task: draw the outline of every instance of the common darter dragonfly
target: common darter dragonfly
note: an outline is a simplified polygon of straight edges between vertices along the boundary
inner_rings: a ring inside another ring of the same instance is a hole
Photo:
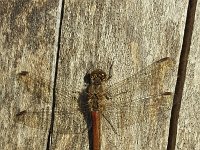
[[[165,78],[169,72],[173,64],[173,60],[168,57],[162,59],[157,61],[150,65],[144,68],[135,74],[113,85],[104,85],[105,80],[99,81],[103,83],[103,96],[101,95],[96,99],[104,99],[101,104],[101,108],[100,112],[102,115],[102,122],[106,122],[108,129],[112,130],[117,136],[122,129],[134,125],[135,121],[155,120],[164,119],[168,115],[167,111],[169,111],[171,107],[171,101],[172,93],[164,90],[164,82]],[[58,104],[60,109],[55,111],[56,126],[57,126],[56,132],[63,134],[81,134],[88,130],[91,126],[91,119],[89,114],[92,110],[91,102],[93,99],[91,95],[88,102],[88,95],[87,90],[84,90],[78,94],[79,96],[75,96],[71,93],[64,91],[59,91],[59,88],[56,92],[56,99],[67,99],[71,102],[67,104],[62,103]],[[17,113],[15,118],[16,122],[31,127],[41,129],[43,128],[42,122],[44,122],[44,115],[48,115],[52,112],[47,109],[38,109],[34,107]],[[19,80],[22,81],[28,78],[28,73],[24,71],[19,74]],[[95,96],[99,96],[98,94]]]

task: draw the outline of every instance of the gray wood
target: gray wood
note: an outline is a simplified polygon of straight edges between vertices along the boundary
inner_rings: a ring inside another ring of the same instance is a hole
[[[46,109],[51,106],[50,88],[53,61],[54,55],[55,27],[57,19],[57,13],[58,1],[1,1],[0,8],[1,21],[0,26],[0,64],[1,62],[0,69],[1,74],[0,81],[0,122],[1,126],[0,141],[0,149],[11,150],[18,149],[22,150],[35,149],[39,150],[41,149],[45,149],[47,140],[47,131],[49,124],[50,114],[44,114],[39,118],[29,118],[32,124],[40,122],[40,126],[44,126],[44,130],[40,130],[20,124],[16,119],[15,115],[21,111],[26,110],[31,106],[33,106],[38,109]],[[18,75],[23,71],[28,71],[28,75]]]
[[[113,95],[111,100],[114,104],[108,104],[107,111],[105,115],[113,125],[117,133],[116,135],[108,122],[103,117],[101,131],[102,135],[101,139],[102,149],[166,149],[170,115],[172,96],[158,96],[156,99],[154,96],[166,91],[173,92],[175,84],[177,66],[177,62],[181,47],[187,8],[187,1],[175,1],[159,2],[144,0],[146,1],[103,1],[78,0],[74,1],[65,1],[64,15],[62,27],[61,43],[58,72],[55,127],[54,129],[52,149],[62,150],[63,149],[89,149],[89,142],[87,130],[79,135],[72,131],[81,132],[87,125],[87,119],[78,111],[79,107],[77,101],[82,99],[78,96],[85,88],[84,77],[87,71],[97,68],[104,69],[108,75],[110,66],[114,61],[112,73],[112,77],[107,84],[114,93],[116,84],[131,76],[135,77],[129,81],[125,80],[128,84],[124,84],[118,88],[118,94],[122,89],[133,91],[126,94]],[[1,29],[1,45],[0,49],[1,59],[1,70],[2,74],[0,79],[1,85],[0,117],[2,131],[0,141],[0,149],[46,149],[48,130],[50,123],[50,119],[52,100],[52,88],[54,75],[57,40],[57,26],[59,19],[58,1],[36,2],[27,2],[2,2],[1,15],[2,21],[0,25]],[[162,63],[154,63],[154,62],[166,57],[170,57],[170,60]],[[15,114],[26,109],[29,113],[16,117]],[[28,71],[29,73],[25,75],[18,75],[22,71]],[[150,94],[151,98],[140,99],[149,96]],[[126,105],[130,102],[130,108]],[[90,127],[90,121],[87,126]],[[58,114],[62,114],[61,118]]]
[[[192,39],[191,48],[188,65],[187,69],[187,73],[183,97],[180,114],[178,127],[177,138],[177,142],[176,149],[179,150],[185,150],[189,149],[193,150],[200,149],[200,112],[199,91],[200,88],[199,83],[199,71],[200,61],[199,57],[200,53],[199,34],[200,30],[199,24],[200,18],[199,13],[200,15],[200,2],[198,1],[197,5],[193,35]]]

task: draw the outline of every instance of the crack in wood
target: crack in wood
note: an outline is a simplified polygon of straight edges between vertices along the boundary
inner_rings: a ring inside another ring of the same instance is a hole
[[[195,17],[196,6],[197,4],[197,0],[190,0],[188,4],[188,6],[186,22],[183,40],[182,48],[179,62],[178,75],[176,84],[174,97],[173,101],[173,105],[171,113],[170,125],[169,130],[168,141],[167,150],[175,150],[176,142],[177,131],[178,121],[181,104],[182,99],[183,91],[186,75],[187,66],[190,49],[191,42],[193,30],[193,26]]]
[[[61,4],[57,7],[61,9],[57,9],[59,10],[57,11],[61,10],[60,11],[58,18],[58,23],[57,27],[58,26],[57,30],[58,30],[57,40],[58,43],[54,43],[57,44],[56,50],[57,49],[56,53],[55,64],[55,69],[53,83],[53,93],[52,106],[51,121],[48,135],[47,142],[46,150],[50,150],[51,149],[52,139],[54,123],[55,116],[55,112],[56,96],[56,85],[58,69],[58,65],[60,49],[61,35],[62,28],[62,24],[64,12],[64,8],[65,2],[64,0],[60,0],[59,3]]]

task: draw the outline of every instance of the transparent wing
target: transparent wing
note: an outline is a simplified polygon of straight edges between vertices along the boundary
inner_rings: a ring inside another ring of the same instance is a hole
[[[22,88],[20,89],[21,91],[19,92],[25,93],[31,95],[30,99],[34,100],[33,102],[34,104],[49,103],[49,99],[50,95],[52,97],[51,93],[53,88],[54,88],[52,84],[50,83],[52,82],[50,78],[49,79],[45,78],[40,74],[33,74],[29,72],[25,71],[20,71],[22,72],[18,73],[16,77],[18,82],[18,88]],[[56,86],[55,93],[57,98],[70,99],[74,99],[74,98],[78,99],[80,95],[81,96],[84,96],[85,92],[84,94],[85,91],[72,91],[65,87],[61,89],[58,89]],[[61,83],[58,84],[62,85]]]
[[[157,61],[150,65],[144,68],[138,72],[131,76],[115,84],[108,87],[108,93],[111,98],[118,96],[118,95],[130,92],[134,93],[135,94],[131,96],[143,98],[144,97],[148,97],[151,95],[158,95],[165,92],[163,89],[164,85],[163,86],[164,82],[166,76],[173,64],[173,60],[171,58],[167,57]]]
[[[54,125],[54,131],[59,133],[62,134],[80,134],[85,132],[91,125],[90,118],[87,118],[91,116],[86,112],[80,112],[79,110],[75,111],[73,107],[73,109],[69,109],[65,110],[54,111],[55,116]],[[22,111],[15,115],[15,122],[29,127],[44,130],[48,130],[46,124],[50,125],[51,119],[50,120],[51,115],[51,111],[50,110],[40,109],[35,109],[29,108],[33,110],[28,110]]]
[[[166,92],[158,95],[152,95],[148,97],[142,98],[132,99],[131,97],[133,96],[129,95],[126,95],[126,100],[128,101],[124,101],[124,96],[121,95],[116,98],[116,96],[113,102],[108,102],[106,109],[103,113],[103,119],[105,116],[105,121],[110,130],[112,128],[113,132],[116,133],[116,130],[126,128],[132,125],[137,122],[145,122],[150,119],[156,121],[160,120],[165,119],[170,116],[169,115],[172,105],[172,100],[173,94],[170,92]]]
[[[86,99],[86,95],[85,91],[78,92],[74,92],[67,90],[63,92],[63,91],[56,90],[56,98],[55,117],[54,124],[56,132],[63,133],[70,133],[75,134],[84,132],[87,128],[91,127],[90,119],[89,118],[88,105]],[[50,93],[50,89],[54,88],[50,85],[50,80],[45,79],[40,76],[32,75],[24,70],[18,74],[17,78],[20,84],[20,88],[24,89],[26,93],[35,96],[30,98],[35,100],[32,102],[28,101],[32,107],[28,107],[28,109],[19,113],[15,117],[15,122],[34,128],[43,129],[43,130],[47,128],[46,123],[50,124],[50,117],[52,112],[48,109],[49,110],[42,109],[38,110],[41,106],[39,105],[46,103],[52,103],[49,101]],[[35,106],[38,105],[38,108]]]
[[[173,93],[167,92],[159,95],[152,95],[148,97],[143,98],[133,99],[131,95],[120,95],[114,98],[110,105],[108,104],[106,109],[103,113],[106,118],[102,117],[101,121],[102,128],[101,126],[102,132],[102,138],[107,140],[106,144],[108,143],[114,147],[114,149],[118,149],[121,145],[120,142],[128,145],[134,142],[138,142],[142,138],[147,143],[155,141],[151,138],[153,137],[155,138],[166,137],[168,129],[168,126],[170,118],[170,112],[171,112]],[[119,148],[122,149],[127,149],[125,148]],[[135,148],[130,148],[133,149]]]

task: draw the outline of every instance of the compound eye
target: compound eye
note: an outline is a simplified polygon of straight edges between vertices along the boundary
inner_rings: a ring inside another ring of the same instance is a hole
[[[101,79],[104,80],[105,80],[106,76],[103,72],[101,75]]]

